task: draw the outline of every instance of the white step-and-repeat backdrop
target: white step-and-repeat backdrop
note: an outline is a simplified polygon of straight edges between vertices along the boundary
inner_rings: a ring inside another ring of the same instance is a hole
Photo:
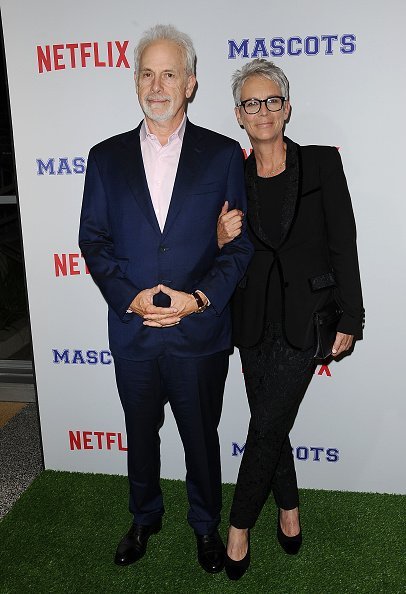
[[[230,82],[232,72],[253,57],[268,57],[284,69],[291,83],[292,116],[286,133],[300,144],[326,144],[340,147],[357,218],[359,251],[367,321],[364,341],[358,343],[352,356],[317,368],[291,437],[301,487],[406,493],[404,466],[405,399],[403,350],[404,343],[405,257],[404,242],[405,196],[405,115],[406,93],[403,39],[406,7],[403,1],[286,0],[282,3],[208,0],[192,4],[186,0],[155,3],[119,0],[112,3],[95,0],[40,0],[31,3],[15,0],[1,0],[19,193],[39,404],[46,468],[126,474],[124,419],[116,391],[106,328],[106,306],[87,271],[77,245],[77,231],[88,148],[105,138],[135,127],[142,118],[133,83],[133,47],[144,30],[158,22],[171,23],[190,34],[196,45],[198,90],[188,116],[194,122],[236,138],[247,152],[250,143],[235,122]],[[235,481],[245,440],[248,414],[238,353],[231,360],[221,426],[221,440],[224,481]],[[163,477],[184,478],[183,450],[169,409],[162,433]]]

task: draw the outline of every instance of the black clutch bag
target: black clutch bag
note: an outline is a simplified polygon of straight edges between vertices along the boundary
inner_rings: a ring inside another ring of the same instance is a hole
[[[335,301],[332,301],[321,310],[314,313],[315,336],[316,340],[316,350],[314,358],[319,359],[324,359],[331,355],[337,331],[337,327],[342,314],[342,310]]]

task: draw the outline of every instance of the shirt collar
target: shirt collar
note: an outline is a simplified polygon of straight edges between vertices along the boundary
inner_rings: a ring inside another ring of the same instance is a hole
[[[186,114],[184,114],[183,118],[180,124],[174,132],[169,136],[168,141],[169,145],[174,139],[179,138],[182,142],[186,126]],[[148,138],[152,140],[156,140],[156,136],[150,132],[146,119],[144,117],[140,130],[140,141],[144,141]]]

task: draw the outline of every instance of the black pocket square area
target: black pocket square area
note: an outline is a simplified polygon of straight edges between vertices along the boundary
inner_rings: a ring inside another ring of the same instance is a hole
[[[333,271],[329,271],[329,272],[322,274],[316,276],[309,279],[309,281],[312,291],[316,291],[322,289],[336,286],[335,276]]]

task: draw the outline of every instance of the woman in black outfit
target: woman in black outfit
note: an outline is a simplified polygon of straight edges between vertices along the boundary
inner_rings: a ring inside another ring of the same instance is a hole
[[[299,498],[289,433],[294,423],[301,400],[313,375],[315,366],[314,313],[334,299],[343,311],[333,348],[333,355],[338,356],[351,348],[354,339],[362,338],[363,310],[356,244],[356,233],[351,201],[338,150],[327,146],[300,146],[284,136],[284,127],[290,113],[289,84],[282,70],[266,60],[255,59],[233,74],[233,89],[237,122],[247,131],[253,150],[246,162],[246,181],[248,197],[248,228],[255,252],[246,274],[235,293],[233,307],[235,344],[239,346],[251,416],[249,429],[231,510],[226,560],[226,571],[230,579],[240,579],[250,564],[249,531],[254,525],[271,491],[278,507],[277,539],[288,554],[297,554],[303,540],[299,520]],[[219,244],[229,242],[237,233],[240,213],[233,211],[221,216],[219,226]]]

